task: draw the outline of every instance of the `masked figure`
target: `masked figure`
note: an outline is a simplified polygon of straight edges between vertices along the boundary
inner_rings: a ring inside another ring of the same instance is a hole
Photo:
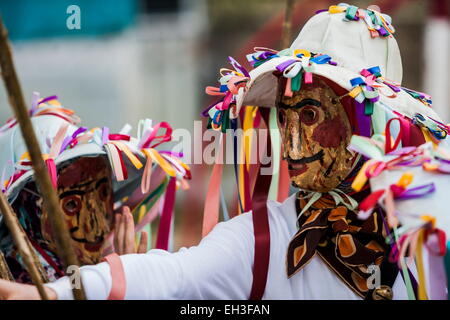
[[[152,204],[157,203],[168,186],[166,174],[158,165],[162,162],[166,170],[177,170],[164,157],[177,163],[178,159],[174,156],[160,155],[154,148],[150,153],[155,157],[145,166],[147,147],[139,149],[138,144],[144,145],[155,138],[148,134],[153,130],[149,119],[142,128],[146,135],[139,140],[127,134],[110,134],[108,128],[88,130],[84,127],[75,126],[79,119],[69,110],[62,108],[53,96],[37,103],[32,110],[32,119],[42,150],[46,155],[46,162],[58,195],[60,204],[76,256],[81,265],[89,265],[101,262],[104,256],[112,250],[111,244],[114,216],[125,205],[138,212],[142,212],[141,208],[151,210]],[[44,202],[34,181],[30,165],[22,138],[18,133],[18,126],[11,120],[2,130],[0,138],[1,149],[11,151],[3,153],[1,159],[5,169],[4,177],[11,176],[4,183],[5,190],[32,248],[33,259],[40,272],[43,281],[54,280],[64,275],[64,270],[57,253],[56,239],[50,224],[49,215],[44,206]],[[15,281],[29,283],[31,280],[5,226],[0,224],[0,247],[4,255],[3,274],[10,273]],[[155,174],[150,184],[147,184],[153,170]],[[141,221],[140,228],[146,226]]]

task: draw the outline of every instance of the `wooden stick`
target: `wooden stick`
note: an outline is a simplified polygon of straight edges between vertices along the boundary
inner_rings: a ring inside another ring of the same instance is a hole
[[[6,224],[11,233],[13,240],[19,251],[20,255],[23,259],[26,268],[32,280],[33,284],[35,284],[42,299],[45,300],[49,300],[44,287],[42,279],[37,267],[34,263],[30,249],[26,237],[20,228],[20,224],[10,205],[3,192],[0,191],[0,209],[3,215]]]
[[[281,40],[281,49],[284,49],[289,47],[291,39],[293,9],[295,0],[287,0],[286,5],[285,15],[283,23],[282,35]]]
[[[0,250],[0,279],[6,280],[14,282],[15,281],[9,268],[2,252]]]
[[[18,122],[32,162],[35,180],[41,195],[44,200],[43,203],[45,208],[48,213],[51,227],[54,235],[58,255],[66,268],[72,265],[79,265],[71,243],[71,239],[65,222],[63,213],[60,207],[57,195],[53,187],[45,164],[43,160],[41,150],[30,119],[23,95],[15,69],[12,57],[12,51],[8,39],[8,32],[0,17],[0,63],[3,77],[8,94],[10,104]],[[84,300],[85,296],[83,288],[76,288],[72,287],[74,298],[78,300]]]
[[[29,255],[30,259],[37,270],[40,278],[41,282],[45,283],[49,282],[47,274],[45,269],[40,262],[39,258],[28,237],[17,218],[17,215],[14,214],[13,209],[10,210],[14,215],[13,221],[15,226],[15,230],[19,230],[21,239],[24,239],[29,250]],[[0,279],[8,280],[11,281],[15,281],[9,268],[5,258],[2,252],[0,250]],[[10,230],[10,233],[14,232],[7,226]],[[2,212],[0,209],[0,215]],[[16,247],[18,247],[15,241]]]

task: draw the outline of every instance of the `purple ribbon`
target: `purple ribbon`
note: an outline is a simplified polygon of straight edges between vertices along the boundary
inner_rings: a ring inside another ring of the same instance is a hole
[[[400,89],[396,86],[393,85],[386,82],[383,83],[388,86],[390,88],[395,92],[397,93],[401,91],[401,89]]]
[[[423,185],[419,186],[405,190],[402,194],[395,198],[398,199],[404,200],[417,198],[433,193],[436,189],[435,184],[433,183]]]
[[[365,104],[363,103],[359,103],[358,101],[354,100],[355,104],[356,113],[358,129],[361,136],[370,137],[371,135],[371,117],[367,115],[365,115]]]
[[[374,103],[378,101],[379,100],[379,96],[376,96],[376,97],[368,99],[370,101]],[[376,90],[371,86],[367,85],[366,85],[366,89],[367,91],[371,91],[372,92]]]
[[[73,136],[69,136],[64,139],[61,146],[60,153],[64,151],[67,147],[70,144],[76,139],[78,135],[86,131],[87,131],[87,127],[80,127],[71,135]]]
[[[450,160],[442,159],[440,159],[438,160],[447,164],[450,164]]]
[[[55,95],[51,96],[41,99],[43,100],[39,103],[44,103],[48,101],[57,99],[59,98]]]
[[[248,71],[240,64],[233,58],[230,55],[228,58],[229,62],[236,70],[241,72],[245,77],[250,77],[250,75]]]
[[[447,174],[450,174],[450,163],[448,163],[448,162],[444,160],[444,162],[441,158],[441,162],[443,162],[439,164],[438,169],[439,172]]]
[[[208,113],[210,110],[211,109],[218,104],[218,103],[223,101],[223,100],[222,98],[219,102],[215,102],[206,108],[201,112],[201,115],[204,117],[209,117],[209,113]]]
[[[330,10],[328,9],[321,9],[319,10],[318,10],[314,13],[317,14],[324,12],[328,12]]]
[[[389,154],[392,155],[401,155],[406,154],[418,148],[415,146],[408,146],[406,147],[405,147],[391,151]]]
[[[382,37],[383,35],[383,37],[388,35],[388,32],[383,28],[385,27],[381,27],[378,31],[379,32]]]
[[[176,157],[181,158],[183,157],[183,153],[181,152],[168,151],[162,150],[164,151],[159,151],[160,154],[166,154],[171,155]]]
[[[286,61],[280,64],[276,67],[277,70],[281,72],[284,72],[285,69],[294,63],[298,61],[296,60],[291,59],[291,60]]]
[[[267,51],[262,51],[264,52],[260,52],[257,57],[258,60],[265,60],[273,56],[274,54],[273,52]]]
[[[109,128],[107,127],[103,127],[102,134],[102,144],[104,145],[108,143],[109,139]]]

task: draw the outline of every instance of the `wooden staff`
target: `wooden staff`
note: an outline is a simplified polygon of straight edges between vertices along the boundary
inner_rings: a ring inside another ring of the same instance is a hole
[[[281,42],[281,48],[284,49],[289,47],[291,39],[292,21],[294,2],[296,1],[292,0],[287,0],[286,5],[285,15],[283,23]]]
[[[0,279],[11,281],[15,281],[9,268],[4,257],[3,253],[0,250]]]
[[[8,39],[8,33],[0,16],[0,63],[2,72],[2,76],[7,90],[10,104],[18,122],[32,162],[35,180],[41,195],[44,200],[43,203],[49,217],[50,223],[54,235],[58,255],[66,268],[72,265],[79,265],[73,248],[71,244],[71,240],[57,196],[52,184],[45,164],[43,160],[41,150],[30,119],[23,95],[14,66],[12,55],[12,51]],[[85,296],[83,288],[78,288],[72,287],[74,298],[78,300],[84,300]]]
[[[13,240],[19,251],[20,255],[23,259],[26,268],[33,282],[36,286],[40,295],[43,300],[49,300],[45,290],[41,276],[33,260],[31,251],[26,238],[20,227],[19,222],[3,192],[0,191],[0,209],[3,215],[6,224],[11,233]]]

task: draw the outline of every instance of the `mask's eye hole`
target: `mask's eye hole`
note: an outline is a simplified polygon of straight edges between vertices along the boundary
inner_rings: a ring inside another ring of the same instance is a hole
[[[318,121],[319,115],[319,113],[317,109],[315,107],[311,106],[306,106],[302,108],[300,114],[300,119],[303,123],[307,125],[311,125]]]
[[[81,199],[77,196],[67,196],[69,197],[65,197],[62,201],[62,207],[64,211],[67,215],[73,216],[81,211],[82,204]]]
[[[108,199],[109,193],[109,187],[107,183],[102,183],[104,184],[100,185],[98,192],[100,200],[105,201]]]
[[[285,125],[286,121],[286,115],[285,110],[281,109],[279,109],[278,112],[278,120],[280,125],[283,126]]]

